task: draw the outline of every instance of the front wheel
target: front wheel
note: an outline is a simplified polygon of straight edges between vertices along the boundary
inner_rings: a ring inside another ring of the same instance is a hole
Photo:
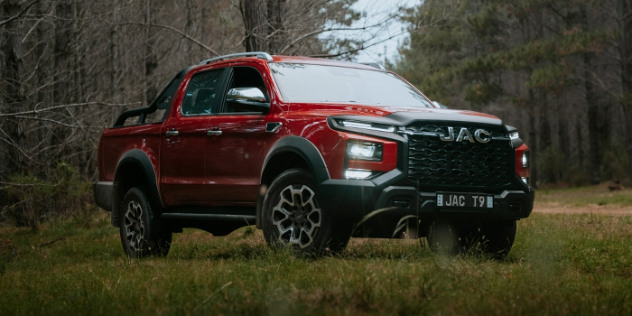
[[[319,255],[328,250],[338,252],[343,250],[350,237],[350,230],[336,229],[339,225],[334,225],[335,219],[322,208],[316,184],[311,175],[303,169],[290,169],[280,174],[272,183],[265,197],[263,205],[263,230],[265,239],[268,245],[273,248],[288,248],[299,253],[311,255]]]
[[[121,210],[120,237],[125,253],[131,258],[140,258],[150,256],[166,256],[169,252],[172,236],[171,231],[161,229],[161,225],[160,219],[155,217],[150,204],[143,189],[139,187],[134,187],[127,192],[124,198]]]

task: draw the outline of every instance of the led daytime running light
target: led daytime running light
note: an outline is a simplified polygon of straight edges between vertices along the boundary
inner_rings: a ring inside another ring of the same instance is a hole
[[[393,126],[379,124],[375,124],[363,122],[344,120],[339,120],[338,123],[343,126],[346,127],[362,129],[375,131],[386,132],[395,132],[396,128]]]
[[[509,133],[509,136],[511,140],[514,140],[519,138],[519,133],[517,132],[513,132]]]

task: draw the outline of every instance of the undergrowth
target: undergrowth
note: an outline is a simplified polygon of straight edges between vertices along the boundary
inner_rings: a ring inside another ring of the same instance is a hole
[[[0,315],[42,314],[213,315],[255,314],[260,315],[364,314],[388,315],[427,314],[509,315],[514,314],[590,314],[619,315],[632,313],[632,220],[629,216],[536,214],[518,223],[518,234],[514,248],[505,261],[495,261],[474,255],[446,257],[433,254],[418,240],[353,239],[346,251],[339,255],[316,259],[298,258],[286,252],[270,250],[265,244],[261,232],[250,227],[243,228],[225,237],[215,237],[203,231],[189,229],[175,236],[171,252],[166,258],[130,260],[123,255],[117,229],[110,227],[106,212],[95,217],[46,223],[38,232],[23,228],[0,228]]]

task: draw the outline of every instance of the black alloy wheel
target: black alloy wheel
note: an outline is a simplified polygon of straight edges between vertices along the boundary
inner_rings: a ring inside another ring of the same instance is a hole
[[[350,225],[339,219],[334,218],[320,206],[317,188],[312,176],[306,171],[302,169],[290,169],[280,174],[272,183],[265,197],[263,204],[263,226],[264,236],[268,245],[273,248],[288,248],[298,253],[318,256],[328,251],[336,253],[343,251],[349,240],[351,232]]]
[[[143,188],[139,187],[134,187],[127,192],[122,203],[121,212],[120,235],[123,248],[128,257],[133,258],[139,258],[151,256],[159,256],[163,257],[167,255],[169,251],[172,238],[172,233],[168,230],[161,229],[161,220],[155,217],[153,213]]]

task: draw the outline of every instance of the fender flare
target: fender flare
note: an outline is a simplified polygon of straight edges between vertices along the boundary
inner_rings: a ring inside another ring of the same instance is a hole
[[[315,182],[319,185],[324,182],[330,179],[330,175],[321,153],[314,144],[305,138],[297,136],[288,136],[279,140],[270,148],[262,166],[260,178],[260,183],[263,184],[263,178],[264,172],[272,159],[279,154],[288,153],[292,153],[298,155],[307,163],[310,172],[314,177]],[[261,221],[263,202],[265,195],[259,194],[257,201],[257,206],[256,213],[257,217],[256,222],[257,227],[261,228]]]
[[[331,178],[330,177],[327,167],[321,154],[314,144],[305,138],[297,136],[287,136],[276,142],[270,149],[264,161],[262,170],[261,171],[261,179],[270,160],[278,154],[290,152],[301,156],[308,166],[317,183],[319,184]]]
[[[157,208],[163,208],[164,206],[158,188],[156,174],[150,159],[144,151],[137,149],[132,149],[121,156],[116,168],[114,178],[113,200],[111,224],[118,227],[119,207],[126,192],[122,192],[123,188],[120,182],[121,172],[121,166],[126,165],[130,163],[136,165],[141,171],[145,177],[145,181],[147,185],[148,192],[146,192],[148,199],[152,205]]]

